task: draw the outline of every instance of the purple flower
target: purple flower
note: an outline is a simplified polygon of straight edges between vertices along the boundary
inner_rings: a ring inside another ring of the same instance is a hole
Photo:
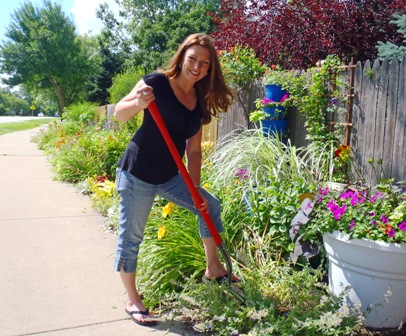
[[[342,194],[341,194],[340,198],[344,199],[351,198],[354,196],[354,192],[355,191],[349,190],[347,191]]]
[[[372,226],[376,226],[377,225],[377,221],[376,220],[372,220],[371,223]]]
[[[371,199],[370,200],[371,203],[374,203],[379,197],[383,196],[383,193],[379,192],[375,192],[375,193]]]
[[[327,195],[327,194],[329,190],[329,189],[327,186],[325,189],[321,188],[319,189],[319,193],[322,195]]]
[[[351,199],[351,205],[356,206],[358,203],[358,194],[354,194],[352,198]]]
[[[349,227],[350,231],[351,229],[352,231],[355,226],[355,222],[356,221],[352,220]]]
[[[373,211],[370,211],[368,214],[369,216],[373,217],[377,214]]]
[[[394,232],[393,228],[390,228],[388,232],[388,236],[391,237],[393,237],[395,234],[395,230]]]
[[[240,168],[238,169],[237,170],[236,174],[240,179],[247,178],[248,178],[248,171],[245,169]]]
[[[337,98],[333,98],[330,100],[333,105],[336,105],[337,103]]]
[[[386,215],[383,214],[381,217],[381,221],[385,224],[388,224],[389,222],[388,217],[387,219]]]
[[[336,204],[334,199],[333,199],[327,204],[327,208],[331,211],[333,212],[334,210],[338,208],[338,206]]]
[[[398,224],[399,229],[403,231],[406,231],[406,222],[402,222]]]
[[[335,220],[339,220],[346,210],[346,205],[344,205],[341,207],[340,207],[336,204],[334,199],[328,203],[327,207],[333,214]]]

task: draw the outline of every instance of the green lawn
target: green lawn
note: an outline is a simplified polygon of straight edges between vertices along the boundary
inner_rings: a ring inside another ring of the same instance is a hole
[[[48,123],[56,119],[57,118],[41,118],[43,117],[33,120],[29,120],[20,122],[0,123],[0,135],[5,135],[3,134],[19,131],[32,129]]]

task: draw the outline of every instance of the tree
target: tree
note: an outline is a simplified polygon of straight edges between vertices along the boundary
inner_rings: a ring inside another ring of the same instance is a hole
[[[0,89],[0,115],[12,115],[19,114],[28,115],[30,111],[29,107],[29,103],[25,100],[19,97],[15,94],[6,89]]]
[[[398,32],[403,35],[403,45],[397,45],[389,41],[385,43],[379,41],[377,46],[379,58],[382,59],[386,58],[391,59],[396,59],[401,60],[406,54],[406,14],[394,14],[394,19],[390,22],[398,26]]]
[[[107,45],[114,46],[114,50],[122,51],[125,55],[125,67],[136,67],[140,66],[147,72],[154,70],[164,65],[187,35],[198,32],[209,34],[214,30],[215,26],[209,13],[219,9],[219,0],[116,0],[122,10],[120,11],[121,20],[116,19],[105,5],[100,7],[98,14],[103,20],[105,26],[102,33],[102,39],[106,41]]]
[[[319,1],[309,0],[292,0],[288,1],[272,0],[263,1],[229,0],[221,0],[221,11],[212,16],[217,24],[217,31],[212,34],[219,48],[225,50],[237,44],[245,45],[253,48],[261,60],[268,65],[279,64],[286,68],[306,68],[325,58],[330,54],[335,54],[347,62],[352,56],[357,60],[376,59],[377,51],[375,47],[377,41],[398,41],[400,36],[390,24],[390,18],[394,13],[406,10],[406,4],[404,0],[346,0],[342,1],[332,0]]]
[[[57,103],[61,115],[65,106],[77,100],[84,98],[85,94],[85,86],[88,78],[95,70],[90,57],[81,47],[81,43],[77,38],[72,20],[65,16],[59,4],[53,4],[48,0],[44,0],[42,8],[35,8],[32,3],[26,3],[13,13],[11,22],[6,33],[7,40],[0,48],[0,70],[10,76],[5,83],[11,86],[25,84],[29,89],[52,90]]]
[[[108,104],[109,100],[109,94],[108,90],[112,85],[113,81],[113,77],[119,72],[123,64],[123,61],[120,54],[112,53],[108,48],[102,48],[101,51],[102,57],[102,61],[97,74],[92,77],[89,82],[88,91],[88,100],[91,102],[97,103],[100,105],[104,105]]]

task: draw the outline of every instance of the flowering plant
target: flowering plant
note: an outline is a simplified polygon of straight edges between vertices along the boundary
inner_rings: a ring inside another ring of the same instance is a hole
[[[289,102],[289,95],[290,94],[286,93],[279,102],[274,101],[268,98],[257,99],[255,102],[256,108],[257,109],[250,114],[250,121],[255,122],[262,120],[269,119],[277,120],[280,119],[285,119],[286,115],[286,107]],[[266,108],[270,108],[275,107],[273,115],[267,114],[266,112]]]
[[[266,70],[264,76],[264,84],[272,84],[279,85],[283,86],[286,83],[294,76],[294,72],[288,70],[284,70],[278,65],[271,65],[271,67]]]
[[[386,180],[373,188],[351,185],[340,191],[330,189],[328,187],[320,189],[313,202],[314,207],[311,218],[306,229],[311,231],[316,230],[321,233],[330,233],[336,230],[349,235],[350,238],[364,238],[377,241],[382,241],[392,243],[406,243],[406,186],[405,182],[394,183],[393,180]]]

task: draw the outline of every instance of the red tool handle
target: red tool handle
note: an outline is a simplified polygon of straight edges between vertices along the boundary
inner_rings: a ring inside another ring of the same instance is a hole
[[[191,194],[195,206],[199,209],[200,213],[204,220],[212,236],[215,241],[217,246],[219,246],[223,243],[220,235],[217,230],[211,217],[205,210],[201,211],[200,207],[203,201],[188,172],[176,147],[163,120],[155,101],[153,101],[149,104],[148,108],[162,135],[167,145],[184,180]]]

